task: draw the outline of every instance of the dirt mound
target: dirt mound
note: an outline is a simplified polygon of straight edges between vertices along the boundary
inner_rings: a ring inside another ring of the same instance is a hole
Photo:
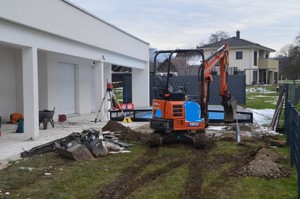
[[[269,179],[284,177],[286,177],[290,176],[291,172],[291,170],[284,168],[278,164],[286,160],[284,158],[273,151],[264,147],[259,150],[258,151],[254,159],[251,161],[246,165],[239,170],[238,173],[241,176],[248,176],[259,177]]]
[[[112,131],[110,132],[120,131],[125,132],[130,131],[132,130],[128,127],[126,127],[119,123],[115,121],[110,121],[101,129],[104,131]]]
[[[103,131],[120,132],[120,134],[119,138],[123,140],[130,141],[135,141],[143,143],[148,143],[149,139],[150,139],[150,135],[144,134],[140,132],[136,131],[134,131],[130,128],[123,125],[115,121],[109,121],[102,129]]]

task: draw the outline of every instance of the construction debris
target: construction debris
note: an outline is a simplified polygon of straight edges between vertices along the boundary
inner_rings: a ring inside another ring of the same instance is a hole
[[[115,153],[121,152],[127,148],[133,145],[119,141],[118,136],[125,132],[121,131],[111,132],[106,130],[103,134],[101,129],[99,132],[92,128],[85,130],[81,133],[73,133],[70,135],[61,139],[56,140],[52,142],[35,147],[28,151],[24,151],[21,155],[23,158],[31,156],[45,153],[50,152],[56,152],[63,156],[77,161],[84,160],[93,160],[98,157],[107,155],[112,152]]]
[[[70,159],[77,160],[75,161],[86,160],[93,160],[95,159],[91,152],[83,145],[78,143],[75,143],[74,145],[68,148],[61,148],[58,146],[56,146],[55,151],[61,155],[62,155]]]
[[[92,160],[96,158],[94,157],[104,156],[108,154],[108,149],[104,146],[103,141],[103,135],[98,131],[93,130],[95,129],[84,130],[81,134],[78,134],[74,133],[73,136],[70,136],[60,142],[56,143],[55,147],[55,151],[62,155],[75,160]]]
[[[272,130],[278,130],[280,126],[280,118],[281,114],[284,104],[285,95],[286,85],[282,85],[280,91],[276,106],[276,107],[271,123],[269,127]]]

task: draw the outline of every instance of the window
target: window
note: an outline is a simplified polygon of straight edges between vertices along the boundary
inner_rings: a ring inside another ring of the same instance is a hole
[[[278,73],[276,72],[274,72],[274,83],[277,84],[278,79],[277,76],[278,78]]]
[[[257,84],[258,72],[257,71],[253,71],[253,78],[252,85],[256,85]]]
[[[236,51],[236,59],[238,60],[239,59],[243,59],[243,51]]]
[[[254,51],[254,66],[257,66],[257,51]]]
[[[228,70],[227,71],[229,75],[239,74],[238,67],[228,67]]]

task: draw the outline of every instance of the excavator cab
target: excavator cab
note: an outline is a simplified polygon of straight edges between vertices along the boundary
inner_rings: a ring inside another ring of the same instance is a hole
[[[154,86],[154,93],[155,99],[163,99],[175,101],[180,100],[178,101],[185,100],[189,91],[189,85],[187,80],[192,76],[196,77],[198,73],[199,68],[204,58],[202,50],[198,50],[183,49],[177,50],[157,51],[154,60],[154,74],[153,78]],[[193,89],[197,88],[197,81],[195,78],[195,85],[192,86]]]

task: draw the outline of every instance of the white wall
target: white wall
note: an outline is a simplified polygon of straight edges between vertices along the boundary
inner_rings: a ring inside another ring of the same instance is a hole
[[[23,74],[22,59],[22,53],[21,49],[16,49],[15,59],[16,63],[16,72],[15,74],[17,83],[16,84],[16,112],[23,113],[23,107],[24,109],[23,102],[23,77],[22,72]]]
[[[104,49],[100,46],[96,47],[74,41],[39,31],[15,24],[1,19],[1,11],[0,13],[0,27],[1,33],[0,42],[2,41],[8,43],[12,45],[24,46],[26,47],[30,46],[34,46],[40,50],[55,52],[68,55],[89,59],[93,61],[97,61],[103,57],[105,57],[105,61],[110,63],[129,67],[138,68],[144,69],[145,63],[149,61],[149,48],[145,53],[147,54],[146,59],[139,59],[136,57],[130,57],[125,55],[119,54],[115,52]],[[132,51],[135,46],[130,44],[127,48],[128,51]],[[118,45],[110,44],[117,47],[118,49]]]
[[[2,95],[4,107],[10,110],[4,110],[10,113],[15,111],[19,112],[23,111],[23,106],[26,110],[25,112],[29,117],[25,125],[25,129],[33,130],[28,128],[31,123],[34,127],[33,136],[37,135],[36,115],[31,114],[31,112],[35,114],[37,109],[51,109],[57,106],[58,101],[57,92],[59,87],[58,76],[58,63],[62,62],[76,65],[77,88],[76,93],[76,99],[77,103],[76,108],[76,113],[89,113],[91,110],[91,86],[90,81],[86,81],[90,78],[90,68],[93,61],[98,62],[104,55],[106,63],[120,65],[133,68],[140,69],[136,74],[142,75],[135,80],[137,85],[141,85],[146,79],[148,73],[149,49],[149,44],[77,8],[62,0],[29,0],[25,1],[13,0],[0,0],[0,28],[1,32],[0,43],[10,46],[18,50],[11,50],[6,48],[0,52],[4,59],[0,59],[0,64],[5,65],[0,67],[1,74],[6,77],[1,78],[8,87],[0,87],[0,91],[4,91],[6,96]],[[149,95],[149,90],[141,89],[137,89],[141,96]],[[28,92],[24,93],[27,104],[23,105],[23,83]],[[24,74],[33,79],[33,81],[28,80],[21,81]],[[28,88],[26,84],[32,88],[32,93]],[[38,76],[38,81],[34,80]],[[31,97],[35,101],[30,101]],[[36,62],[38,60],[38,69]],[[55,114],[59,113],[58,109]]]
[[[62,0],[28,0],[24,1],[16,0],[0,0],[0,17],[21,24],[56,35],[96,47],[100,47],[109,51],[116,52],[116,53],[137,59],[144,60],[148,60],[149,44],[129,34],[102,20],[96,18]]]
[[[16,94],[17,96],[16,85],[17,83],[15,73],[16,75],[16,62],[15,58],[16,54],[16,50],[9,48],[5,48],[0,46],[0,61],[1,59],[0,66],[0,116],[2,116],[2,120],[9,120],[10,114],[10,113],[17,112],[16,107]],[[22,84],[22,82],[19,83]]]
[[[76,63],[77,67],[77,72],[76,74],[77,78],[76,85],[76,101],[78,113],[90,113],[91,111],[91,87],[90,72],[90,68],[92,64],[93,63],[82,63],[82,62],[79,64]]]
[[[76,113],[82,114],[91,112],[91,86],[90,71],[93,64],[90,60],[83,59],[75,57],[58,54],[57,53],[47,52],[47,57],[48,83],[48,109],[53,109],[53,107],[57,107],[58,101],[58,96],[57,98],[59,85],[58,78],[58,68],[59,62],[74,64],[76,67],[76,107]],[[60,109],[56,109],[56,113],[55,118],[60,113]]]
[[[132,69],[132,101],[135,107],[147,107],[150,105],[150,101],[149,81],[149,74],[148,70]]]
[[[38,54],[38,67],[39,81],[38,85],[39,91],[39,110],[48,109],[52,110],[54,106],[57,107],[57,91],[59,86],[57,76],[58,78],[58,62],[74,63],[77,67],[77,80],[76,84],[77,92],[77,113],[90,113],[91,109],[91,91],[90,68],[93,63],[88,60],[58,54],[49,52],[39,51]],[[23,113],[22,74],[20,51],[21,50],[0,46],[0,116],[5,120],[9,120],[10,113],[17,112]],[[112,65],[106,64],[109,68]]]
[[[38,77],[39,81],[38,85],[39,91],[39,110],[49,109],[50,108],[52,111],[52,108],[51,107],[48,107],[48,79],[47,60],[47,53],[45,52],[38,52]]]
[[[56,119],[59,112],[57,104],[59,103],[58,92],[59,88],[58,75],[58,66],[60,62],[76,64],[76,112],[82,114],[91,112],[91,91],[91,66],[94,64],[90,60],[73,57],[51,52],[39,51],[38,54],[38,74],[39,82],[38,80],[39,96],[39,110],[47,109],[51,110],[56,106],[56,113],[53,119]],[[11,113],[16,112],[23,113],[23,91],[22,86],[23,82],[22,79],[21,51],[18,49],[9,48],[4,46],[0,46],[0,114],[3,120],[8,120]],[[111,64],[105,62],[104,67],[104,76],[101,87],[105,90],[106,80],[111,81]],[[101,99],[95,99],[101,101]]]
[[[5,46],[0,46],[0,116],[2,116],[2,119],[8,121],[10,118],[10,114],[14,112],[23,113],[23,91],[22,87],[23,83],[22,72],[22,67],[21,50]]]
[[[246,77],[246,84],[250,84],[252,83],[253,75],[253,69],[257,69],[259,67],[255,66],[254,65],[254,50],[252,49],[247,49],[239,48],[241,49],[234,48],[230,48],[229,57],[229,67],[239,67],[237,68],[241,71],[245,71]],[[242,51],[243,53],[243,59],[239,60],[236,59],[236,52],[238,51]],[[211,55],[212,52],[214,52],[216,51],[206,50],[204,54],[205,56],[205,58]]]
[[[238,67],[242,72],[245,69],[249,69],[252,65],[252,57],[251,55],[252,51],[247,49],[232,49],[230,52],[229,59],[230,63],[230,67]],[[236,52],[238,51],[242,51],[243,53],[243,59],[239,60],[236,59]]]

